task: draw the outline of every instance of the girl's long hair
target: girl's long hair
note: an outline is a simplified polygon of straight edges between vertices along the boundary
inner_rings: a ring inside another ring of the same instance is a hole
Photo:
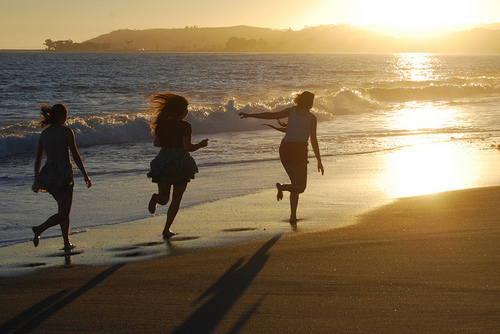
[[[186,97],[168,92],[164,93],[151,94],[149,103],[153,112],[156,116],[154,123],[150,124],[151,128],[152,134],[157,135],[167,128],[167,126],[187,112],[189,103]]]
[[[311,109],[313,105],[315,96],[313,92],[305,91],[300,94],[296,95],[295,99],[294,97],[294,102],[298,107],[302,108]]]
[[[55,124],[59,122],[61,116],[66,116],[68,112],[68,110],[66,106],[62,104],[56,104],[50,108],[47,104],[43,103],[42,104],[40,108],[41,108],[41,115],[42,119],[39,123],[39,125],[43,128],[49,125]]]

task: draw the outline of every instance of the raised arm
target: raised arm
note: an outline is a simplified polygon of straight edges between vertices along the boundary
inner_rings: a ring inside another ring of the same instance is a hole
[[[313,114],[311,122],[311,134],[310,139],[311,137],[311,143],[313,150],[314,153],[317,160],[317,164],[318,172],[321,172],[323,176],[324,174],[324,168],[322,164],[320,152],[317,137],[317,119]]]
[[[72,154],[73,159],[75,163],[84,177],[85,183],[86,183],[88,188],[90,188],[92,184],[90,179],[87,173],[80,155],[77,148],[73,131],[69,128],[64,127],[64,136]]]
[[[245,118],[269,119],[279,119],[289,117],[290,114],[292,110],[292,107],[290,107],[277,112],[272,112],[256,113],[252,114],[246,113],[239,113],[240,118],[244,119]]]

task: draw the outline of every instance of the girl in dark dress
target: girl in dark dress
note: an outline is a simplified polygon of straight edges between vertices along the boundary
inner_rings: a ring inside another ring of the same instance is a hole
[[[157,204],[165,205],[169,202],[171,190],[172,196],[163,233],[163,237],[167,239],[174,235],[170,228],[179,209],[183,195],[189,181],[193,179],[198,170],[195,162],[189,153],[197,150],[208,145],[208,138],[196,144],[192,144],[192,127],[190,123],[184,120],[188,114],[188,100],[183,96],[170,93],[160,93],[151,96],[151,103],[157,119],[151,126],[152,132],[155,136],[154,146],[162,148],[150,164],[151,169],[147,175],[154,182],[158,184],[158,193],[152,194],[148,207],[150,214],[155,214]]]
[[[37,155],[35,165],[35,179],[32,189],[35,193],[42,192],[49,192],[58,203],[58,213],[52,216],[41,225],[32,227],[34,234],[33,243],[36,248],[39,243],[41,234],[47,229],[56,225],[60,225],[64,242],[64,251],[69,252],[76,247],[69,242],[70,209],[72,205],[74,181],[73,176],[73,170],[69,154],[70,151],[74,161],[82,174],[87,185],[87,187],[91,187],[91,181],[86,171],[82,160],[77,148],[73,131],[64,125],[66,121],[68,112],[67,108],[62,104],[57,104],[51,107],[43,103],[41,107],[42,112],[41,116],[43,119],[39,124],[44,129],[40,137]],[[46,160],[45,164],[41,170],[40,169],[44,153],[46,153]]]

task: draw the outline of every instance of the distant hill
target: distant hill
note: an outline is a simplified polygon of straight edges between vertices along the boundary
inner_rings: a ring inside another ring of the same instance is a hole
[[[396,38],[350,25],[325,25],[305,28],[299,31],[287,30],[278,30],[245,26],[210,28],[190,27],[175,29],[117,30],[97,37],[81,43],[62,43],[58,50],[56,43],[49,40],[54,46],[54,50],[85,51],[152,51],[175,52],[352,52],[376,53],[393,52],[442,52],[465,53],[500,53],[500,24],[490,24],[482,27],[466,31],[459,31],[436,35],[428,38]]]

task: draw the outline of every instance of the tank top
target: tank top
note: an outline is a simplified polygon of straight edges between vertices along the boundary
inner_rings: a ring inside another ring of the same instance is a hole
[[[288,118],[288,123],[286,133],[283,139],[284,141],[293,142],[306,142],[307,144],[310,134],[311,124],[311,120],[313,115],[309,112],[307,115],[303,116],[298,115],[296,111],[296,107],[293,107],[290,115]]]

